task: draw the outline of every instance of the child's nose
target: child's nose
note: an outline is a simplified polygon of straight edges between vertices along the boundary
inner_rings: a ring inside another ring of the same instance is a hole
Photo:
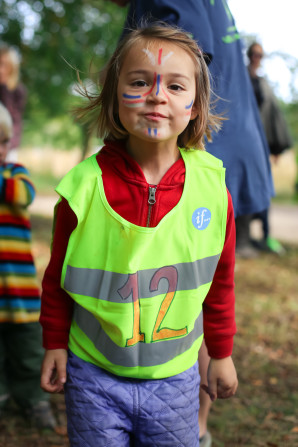
[[[156,80],[150,93],[148,96],[148,99],[149,97],[151,101],[160,102],[166,101],[168,98],[164,90],[162,82],[162,75],[157,74],[156,79]]]

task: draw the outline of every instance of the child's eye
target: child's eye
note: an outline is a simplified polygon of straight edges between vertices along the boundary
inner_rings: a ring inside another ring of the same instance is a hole
[[[131,85],[135,87],[144,87],[148,86],[147,82],[143,80],[137,80],[131,83]]]
[[[171,90],[178,91],[182,91],[183,89],[184,88],[180,85],[176,84],[171,84],[168,88]]]

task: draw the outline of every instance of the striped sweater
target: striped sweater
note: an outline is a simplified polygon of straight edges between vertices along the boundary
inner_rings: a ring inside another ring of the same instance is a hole
[[[33,185],[30,180],[28,171],[23,166],[18,164],[6,163],[0,167],[0,323],[8,322],[19,323],[35,322],[39,320],[40,300],[39,290],[31,248],[31,228],[29,214],[27,208],[33,200],[35,195],[35,191]]]

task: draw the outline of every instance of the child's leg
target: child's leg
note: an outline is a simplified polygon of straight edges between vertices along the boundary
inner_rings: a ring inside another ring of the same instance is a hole
[[[0,411],[5,405],[9,398],[9,392],[7,380],[6,361],[6,357],[7,351],[5,341],[5,330],[6,324],[1,322],[0,327]]]
[[[8,328],[6,332],[7,360],[7,372],[11,394],[18,404],[24,409],[32,408],[41,401],[47,401],[50,397],[40,389],[40,369],[43,356],[42,340],[41,335],[41,328],[38,322],[33,323],[23,323],[21,324],[7,323]]]
[[[110,374],[98,367],[82,360],[70,352],[69,354],[67,368],[67,382],[65,386],[65,396],[68,426],[68,433],[71,447],[99,447],[103,446],[116,447],[129,447],[132,428],[133,401],[132,399],[133,393],[131,383],[129,380]]]
[[[65,396],[68,424],[68,433],[71,447],[98,447],[102,446],[117,447],[145,447],[149,446],[170,447],[197,447],[199,443],[198,413],[199,407],[199,377],[197,363],[190,369],[176,376],[160,380],[142,380],[122,378],[111,374],[94,365],[80,359],[70,352],[68,357],[67,374],[67,382],[65,386]]]
[[[200,402],[199,419],[200,437],[202,437],[206,434],[207,430],[208,419],[209,413],[211,406],[211,400],[208,394],[204,391],[200,389]],[[204,339],[199,352],[199,370],[201,379],[201,383],[207,385],[207,372],[210,360]]]
[[[199,400],[199,384],[200,382],[197,362],[192,368],[178,375],[160,380],[155,380],[139,381],[138,388],[135,397],[135,412],[138,422],[134,430],[135,438],[134,446],[139,447],[169,447],[199,447],[199,429],[198,422]]]

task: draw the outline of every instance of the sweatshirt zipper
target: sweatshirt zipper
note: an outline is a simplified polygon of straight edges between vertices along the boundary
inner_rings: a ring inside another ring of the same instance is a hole
[[[156,200],[155,196],[157,187],[155,186],[149,186],[149,192],[148,203],[149,205],[147,219],[146,227],[149,227],[151,218],[152,210],[152,208],[156,202]]]

